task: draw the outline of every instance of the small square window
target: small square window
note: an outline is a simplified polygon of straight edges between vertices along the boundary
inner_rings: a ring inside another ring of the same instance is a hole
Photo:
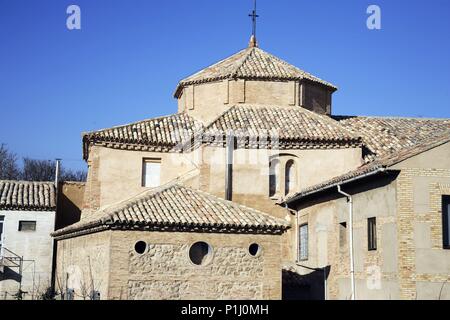
[[[19,221],[19,230],[17,231],[36,231],[36,221]]]
[[[160,185],[161,159],[144,159],[143,161],[142,180],[142,186],[150,188],[159,187]]]

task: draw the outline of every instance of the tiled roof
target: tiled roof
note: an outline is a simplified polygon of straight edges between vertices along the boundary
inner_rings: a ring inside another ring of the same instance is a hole
[[[48,211],[55,210],[56,206],[56,192],[54,182],[30,182],[22,181],[0,180],[0,210],[19,210],[42,211]]]
[[[145,146],[150,150],[169,150],[180,144],[184,143],[190,139],[194,133],[202,129],[202,124],[185,113],[179,113],[168,116],[145,120],[129,124],[83,134],[84,158],[87,159],[88,149],[89,143],[100,143],[104,145],[113,147],[127,145],[131,147],[136,146]]]
[[[327,116],[317,114],[301,107],[288,107],[245,105],[239,105],[231,108],[218,117],[206,130],[206,135],[216,136],[232,130],[236,136],[255,137],[273,137],[278,139],[282,143],[289,141],[295,141],[306,145],[349,144],[356,144],[360,145],[360,139],[357,135],[352,133],[342,126],[336,121]]]
[[[368,117],[356,117],[336,116],[334,118],[350,131],[362,137],[364,146],[368,149],[365,155],[365,159],[367,162],[399,152],[404,149],[417,145],[430,138],[437,137],[450,131],[450,119],[433,119],[411,118]]]
[[[386,156],[377,158],[376,160],[364,165],[357,169],[333,178],[316,185],[306,188],[286,199],[286,202],[291,202],[296,200],[341,184],[347,183],[351,180],[373,174],[384,172],[393,166],[403,161],[427,151],[447,143],[450,142],[450,130],[449,132],[445,132],[439,136],[432,136],[427,139],[425,139],[420,143],[403,149],[398,152],[385,155]]]
[[[178,231],[235,232],[251,233],[255,232],[268,233],[281,233],[290,226],[287,222],[254,209],[243,206],[233,202],[227,201],[207,193],[175,183],[155,189],[149,190],[138,196],[97,212],[92,213],[84,219],[77,223],[54,233],[53,236],[58,237],[79,232],[83,230],[105,226],[112,228],[153,230],[162,231],[167,230]]]
[[[249,47],[233,55],[190,76],[180,82],[174,95],[177,96],[182,88],[187,85],[211,82],[224,79],[238,79],[271,80],[301,80],[305,79],[311,81],[327,86],[336,91],[336,87],[332,84],[314,76],[300,69],[257,47]]]
[[[180,113],[169,116],[147,120],[84,134],[83,139],[83,153],[84,159],[88,159],[89,145],[94,143],[113,148],[136,150],[161,151],[165,152],[174,151],[179,151],[192,141],[196,136],[196,141],[211,143],[211,139],[224,134],[230,130],[241,137],[277,138],[277,147],[294,149],[303,148],[346,147],[350,146],[361,145],[360,138],[328,116],[317,114],[301,107],[289,107],[246,105],[238,105],[230,108],[205,128],[201,122],[195,120],[185,113]],[[214,143],[221,143],[220,139]],[[192,147],[198,147],[195,143]],[[261,147],[261,141],[258,142]]]

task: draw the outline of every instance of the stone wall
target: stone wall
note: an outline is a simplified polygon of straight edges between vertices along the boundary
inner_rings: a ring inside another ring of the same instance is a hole
[[[258,149],[239,149],[234,151],[233,176],[233,194],[238,198],[257,196],[267,201],[269,195],[269,160],[276,158],[280,159],[280,169],[278,173],[280,184],[280,197],[284,197],[285,166],[287,161],[293,159],[295,163],[297,182],[294,189],[299,190],[311,186],[347,172],[361,165],[361,148],[350,148],[346,149],[308,150],[292,150],[286,151]],[[225,187],[225,167],[226,152],[225,148],[205,147],[203,153],[203,161],[209,164],[201,174],[207,176],[209,182],[207,191],[218,196],[224,197]]]
[[[276,235],[217,234],[155,232],[136,232],[115,231],[112,238],[111,249],[111,272],[109,297],[113,299],[281,299],[281,237]],[[213,248],[211,261],[203,266],[194,265],[189,259],[188,254],[190,246],[197,241],[205,241]],[[262,248],[261,253],[255,257],[249,255],[248,248],[251,243],[258,243]],[[135,252],[134,246],[137,241],[145,241],[148,245],[146,252],[141,255]]]
[[[268,81],[246,80],[239,79],[235,80],[227,80],[194,85],[190,85],[184,88],[181,94],[178,98],[178,112],[185,112],[197,119],[206,123],[212,121],[225,111],[235,105],[244,104],[276,106],[281,108],[291,106],[301,106],[312,111],[322,114],[331,114],[331,99],[332,93],[330,89],[318,84],[314,84],[309,82],[289,81]]]
[[[151,152],[139,151],[120,150],[97,146],[91,146],[91,150],[89,154],[89,169],[85,192],[85,209],[94,210],[128,199],[149,189],[142,186],[143,160],[147,158],[154,158],[161,159],[161,176],[160,181],[161,185],[165,184],[177,178],[196,171],[197,169],[194,161],[200,161],[196,158],[199,151],[188,154]]]
[[[300,88],[301,92],[301,96],[300,105],[305,108],[320,114],[325,114],[330,115],[332,106],[332,93],[321,86],[315,85],[316,84],[303,83]]]
[[[68,288],[74,290],[76,300],[88,300],[90,296],[91,291],[98,291],[102,300],[108,299],[108,294],[110,271],[110,245],[111,231],[104,231],[98,233],[57,241],[57,260],[55,282],[55,287],[58,293],[65,293]]]
[[[185,182],[191,187],[197,188],[223,198],[225,197],[225,148],[204,146],[188,154],[145,152],[121,150],[95,146],[91,148],[89,161],[90,165],[85,198],[91,202],[90,208],[104,207],[135,196],[146,190],[142,185],[142,162],[144,158],[161,158],[161,185],[179,177],[192,177]],[[295,150],[281,153],[277,150],[238,149],[234,153],[233,178],[233,201],[254,208],[281,218],[293,218],[286,209],[276,204],[284,195],[285,164],[290,159],[294,159],[297,179],[297,183],[293,190],[299,190],[348,171],[361,164],[361,148],[351,149],[307,150]],[[281,193],[274,199],[269,198],[269,161],[275,157],[280,159],[279,181]],[[293,253],[295,236],[291,230],[284,234],[283,258],[287,261],[293,260]]]

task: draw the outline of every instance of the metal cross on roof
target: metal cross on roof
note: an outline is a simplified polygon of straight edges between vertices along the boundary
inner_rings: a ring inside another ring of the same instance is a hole
[[[248,16],[252,18],[253,25],[252,34],[256,39],[256,29],[257,19],[259,16],[256,12],[256,0],[254,0],[254,8],[251,14]]]

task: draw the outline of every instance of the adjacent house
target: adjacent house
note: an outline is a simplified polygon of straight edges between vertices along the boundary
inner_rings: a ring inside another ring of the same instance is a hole
[[[56,193],[55,183],[49,182],[0,181],[0,299],[32,299],[45,292],[51,285],[53,250],[53,240],[50,234],[55,228]]]
[[[323,296],[323,289],[329,299],[350,299],[353,295],[358,299],[450,299],[450,187],[450,132],[444,129],[450,126],[449,120],[441,120],[384,118],[355,118],[342,121],[351,122],[354,130],[359,130],[368,146],[379,154],[375,160],[345,174],[304,189],[286,200],[286,204],[297,212],[298,246],[297,263],[286,269],[302,275],[305,282],[300,286],[309,288],[311,298]],[[315,268],[323,268],[327,278],[311,277]],[[389,127],[391,139],[383,141],[384,127]],[[291,289],[290,295],[295,295],[295,290]],[[395,153],[388,149],[399,149]]]

